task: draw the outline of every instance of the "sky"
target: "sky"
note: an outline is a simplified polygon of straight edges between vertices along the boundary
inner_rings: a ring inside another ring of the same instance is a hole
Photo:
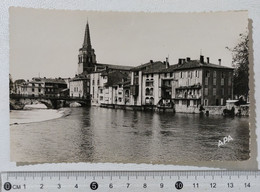
[[[159,13],[113,12],[80,11],[36,9],[26,8],[16,8],[12,7],[9,11],[10,15],[10,70],[13,80],[20,79],[30,79],[33,77],[46,77],[50,78],[61,77],[65,78],[74,77],[77,72],[78,62],[78,51],[82,46],[86,23],[88,21],[90,29],[91,42],[96,54],[97,62],[110,64],[134,66],[149,62],[150,60],[159,61],[164,61],[168,56],[170,64],[176,64],[179,58],[191,57],[191,59],[199,59],[200,54],[210,58],[210,62],[218,65],[218,59],[222,58],[222,65],[232,67],[232,54],[226,47],[232,48],[240,41],[239,34],[247,32],[248,22],[248,15],[246,11],[219,12],[199,13]]]

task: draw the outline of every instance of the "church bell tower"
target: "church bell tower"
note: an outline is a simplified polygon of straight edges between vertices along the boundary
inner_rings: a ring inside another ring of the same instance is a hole
[[[83,47],[79,49],[78,62],[78,74],[80,74],[84,72],[90,73],[94,70],[96,62],[96,58],[95,51],[92,47],[90,38],[90,34],[89,25],[87,21],[85,32],[84,41],[82,46]]]

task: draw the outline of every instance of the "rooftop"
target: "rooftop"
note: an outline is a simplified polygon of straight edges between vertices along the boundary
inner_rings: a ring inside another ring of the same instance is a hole
[[[159,61],[153,61],[151,60],[150,62],[143,64],[140,65],[131,69],[133,71],[143,71],[145,73],[153,73],[158,72],[162,69],[166,68],[166,63]]]
[[[66,84],[65,80],[62,78],[49,78],[43,77],[45,78],[38,77],[32,78],[32,81],[29,82],[34,83],[39,83],[43,82],[48,83],[55,83],[62,84]]]
[[[130,66],[118,65],[108,64],[96,63],[98,64],[94,64],[98,66],[96,67],[104,67],[105,68],[106,67],[110,69],[121,70],[126,70],[124,71],[129,70],[130,70],[134,67]]]
[[[106,86],[112,86],[120,84],[124,82],[125,79],[126,81],[126,74],[122,72],[118,71],[112,71],[114,72],[109,72],[108,75],[108,80],[106,84]]]
[[[192,68],[204,68],[202,67],[211,68],[225,69],[229,69],[232,70],[233,68],[228,67],[220,65],[205,62],[203,63],[199,60],[191,60],[189,61],[183,61],[185,62],[181,64],[177,64],[177,68],[175,70],[189,69]]]
[[[82,73],[77,75],[69,81],[77,81],[81,80],[90,79],[90,74],[86,73],[88,72],[84,72]]]

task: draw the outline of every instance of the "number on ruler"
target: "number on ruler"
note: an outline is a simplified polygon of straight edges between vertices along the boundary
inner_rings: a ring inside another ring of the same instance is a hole
[[[216,188],[216,183],[210,183],[211,188]]]
[[[163,188],[164,186],[164,184],[162,183],[160,183],[160,188]]]
[[[199,183],[193,183],[193,187],[195,188],[199,188]]]
[[[90,188],[93,190],[94,190],[98,189],[98,183],[97,182],[93,182],[90,184]]]
[[[175,184],[176,189],[178,189],[178,190],[183,188],[183,183],[181,181],[177,181]]]
[[[244,186],[245,184],[245,188],[247,188],[251,187],[251,184],[249,183],[245,183]]]
[[[233,188],[235,186],[233,185],[235,184],[231,183],[226,184],[228,185],[228,188]]]
[[[40,184],[40,189],[43,189],[44,185],[42,184]]]
[[[111,182],[109,185],[109,188],[113,188],[113,184]]]

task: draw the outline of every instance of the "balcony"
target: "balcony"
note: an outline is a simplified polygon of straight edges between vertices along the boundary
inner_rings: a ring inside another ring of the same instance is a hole
[[[186,95],[178,94],[180,95],[175,95],[177,96],[173,99],[188,99],[192,100],[201,99],[201,96],[199,95]]]
[[[202,86],[199,84],[195,84],[197,85],[187,86],[181,86],[175,89],[178,90],[191,89],[201,89]]]

